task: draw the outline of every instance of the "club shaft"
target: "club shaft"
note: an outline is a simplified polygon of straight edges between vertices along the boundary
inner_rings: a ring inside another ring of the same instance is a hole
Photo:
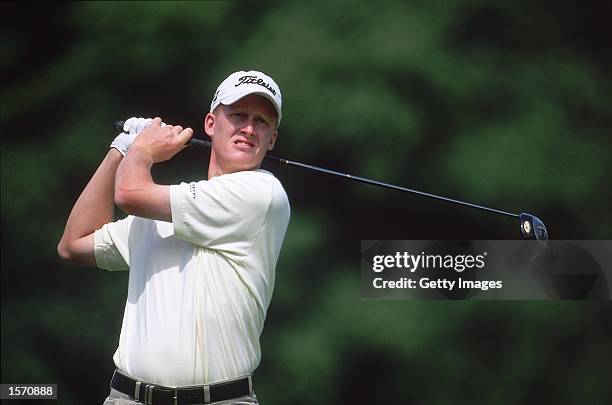
[[[434,199],[469,207],[517,218],[520,215],[512,213],[484,206],[463,201],[437,195],[409,188],[369,179],[353,175],[306,164],[287,160],[270,156],[266,156],[266,158],[279,161],[281,165],[293,166],[316,171],[345,178],[354,181],[394,190],[410,193]]]
[[[503,215],[515,218],[519,218],[519,214],[512,213],[484,206],[463,201],[433,194],[409,188],[369,179],[357,176],[311,165],[280,158],[274,156],[266,155],[266,159],[270,161],[274,161],[284,166],[292,166],[341,177],[358,182],[385,188],[414,194],[433,199],[473,208],[489,212]],[[209,141],[193,138],[189,142],[189,146],[202,147],[211,147],[211,142]],[[123,121],[115,121],[115,130],[122,130],[123,126]]]

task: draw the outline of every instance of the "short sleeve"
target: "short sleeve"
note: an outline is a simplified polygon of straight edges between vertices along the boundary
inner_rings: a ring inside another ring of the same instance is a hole
[[[129,216],[127,218],[114,222],[106,224],[101,228],[95,231],[94,236],[94,253],[97,266],[102,269],[113,271],[124,271],[129,270],[129,233],[132,220],[133,217]]]
[[[171,186],[170,191],[172,220],[176,237],[207,248],[242,255],[247,254],[261,232],[266,215],[271,204],[274,182],[278,182],[273,175],[255,171],[246,171],[219,176],[210,180],[191,183],[183,183]]]

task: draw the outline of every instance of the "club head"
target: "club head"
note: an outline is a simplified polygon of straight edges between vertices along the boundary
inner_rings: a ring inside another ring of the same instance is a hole
[[[548,242],[548,235],[547,230],[543,222],[538,218],[530,214],[524,213],[520,213],[521,235],[523,240],[537,240],[539,246],[543,249],[547,248]]]

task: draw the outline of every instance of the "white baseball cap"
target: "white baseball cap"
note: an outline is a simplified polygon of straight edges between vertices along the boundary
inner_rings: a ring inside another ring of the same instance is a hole
[[[261,72],[252,71],[241,71],[235,72],[228,76],[218,87],[213,97],[210,108],[211,113],[219,104],[230,105],[242,98],[250,94],[257,94],[267,98],[272,104],[277,112],[279,125],[282,115],[281,111],[282,99],[280,89],[276,83],[272,78]]]

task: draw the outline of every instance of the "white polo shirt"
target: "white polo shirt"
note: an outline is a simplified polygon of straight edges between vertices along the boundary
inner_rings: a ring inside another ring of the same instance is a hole
[[[94,236],[94,249],[97,266],[110,270],[130,270],[128,293],[118,349],[113,357],[118,368],[139,379],[167,386],[177,386],[207,384],[251,373],[258,365],[261,357],[259,339],[273,291],[276,264],[289,221],[290,211],[288,199],[280,182],[269,172],[262,170],[238,172],[215,177],[209,181],[170,186],[172,223],[129,216],[122,220],[104,225]]]

